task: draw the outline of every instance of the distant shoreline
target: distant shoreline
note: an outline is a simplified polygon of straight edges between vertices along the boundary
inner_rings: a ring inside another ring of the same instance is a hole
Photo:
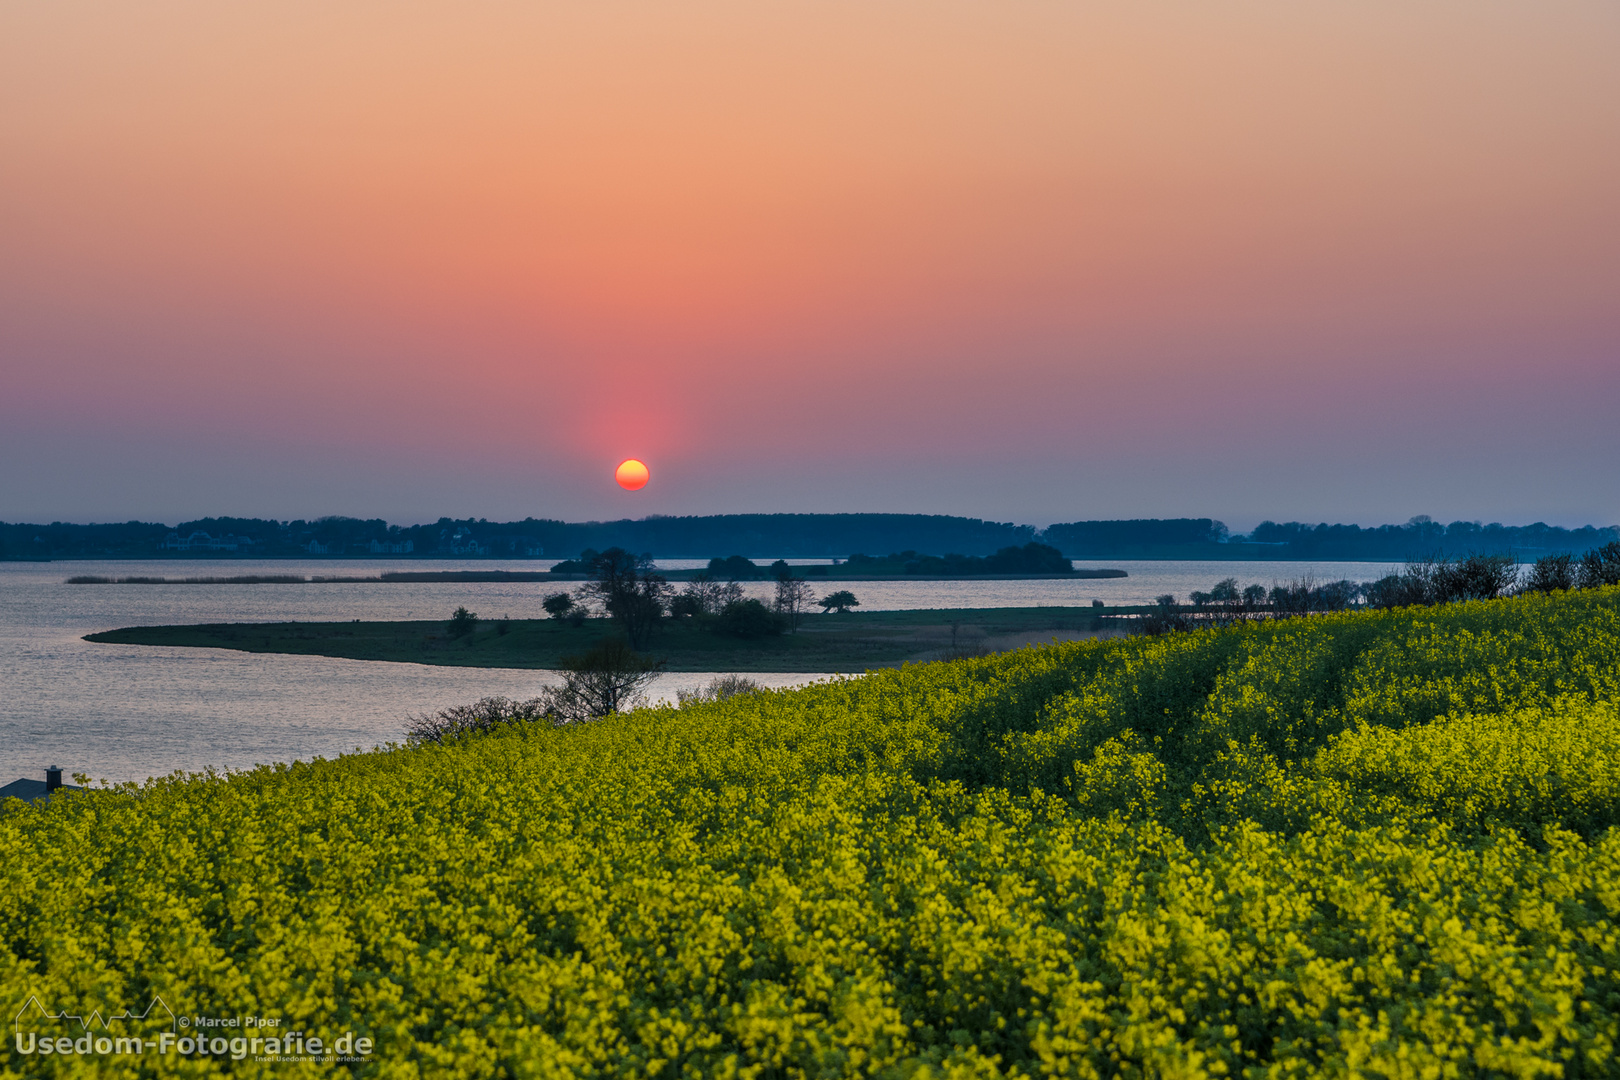
[[[547,571],[462,570],[458,571],[397,571],[374,576],[276,575],[197,576],[182,578],[168,578],[136,575],[121,577],[78,575],[66,579],[65,584],[205,585],[242,584],[466,583],[523,583],[544,582],[567,583],[590,580],[589,575],[574,573],[555,574]],[[1125,570],[1108,568],[1094,569],[1077,569],[1071,573],[943,575],[850,573],[841,571],[841,567],[819,564],[809,567],[796,567],[807,581],[914,581],[1081,580],[1118,579],[1130,576]],[[708,571],[698,569],[676,569],[658,572],[670,581],[689,581]],[[750,580],[771,581],[768,576]]]
[[[1078,561],[1207,561],[1400,562],[1439,555],[1515,553],[1527,562],[1546,554],[1587,550],[1620,539],[1620,526],[1553,527],[1542,522],[1518,525],[1457,521],[1445,525],[1420,515],[1402,524],[1375,525],[1262,521],[1247,533],[1236,534],[1212,518],[1117,519],[1058,522],[1042,527],[944,515],[864,513],[847,514],[776,514],[668,516],[582,522],[530,518],[508,522],[443,517],[434,522],[403,525],[341,517],[291,521],[213,516],[171,525],[157,522],[25,524],[0,521],[0,559],[26,560],[135,559],[318,559],[338,561],[541,560],[574,559],[583,551],[619,548],[660,558],[840,558],[859,551],[872,554],[922,552],[993,557],[993,553],[1038,542]]]

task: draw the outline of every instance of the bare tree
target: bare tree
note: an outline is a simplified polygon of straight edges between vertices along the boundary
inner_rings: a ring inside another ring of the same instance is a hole
[[[683,591],[671,603],[672,613],[698,615],[719,615],[728,604],[742,600],[744,593],[742,586],[734,581],[719,581],[707,573],[701,572],[692,577]]]
[[[643,703],[645,689],[657,676],[664,663],[638,654],[623,639],[609,638],[583,654],[563,658],[558,666],[564,680],[563,686],[548,688],[541,694],[555,723],[572,723],[601,718],[634,708]]]
[[[1523,586],[1526,591],[1547,592],[1574,590],[1577,584],[1578,566],[1570,553],[1548,555],[1537,559],[1528,574]]]
[[[778,571],[774,608],[781,615],[787,619],[790,628],[795,632],[806,610],[816,599],[813,587],[802,579],[793,577],[790,571],[785,566]]]
[[[601,601],[609,616],[622,627],[633,649],[646,649],[673,592],[665,579],[654,571],[651,555],[635,556],[616,546],[596,555],[589,564],[589,572],[595,577],[581,591]]]
[[[1517,560],[1510,554],[1491,555],[1472,553],[1455,561],[1444,558],[1437,560],[1434,579],[1438,602],[1448,602],[1495,599],[1509,594],[1517,583],[1519,572]]]

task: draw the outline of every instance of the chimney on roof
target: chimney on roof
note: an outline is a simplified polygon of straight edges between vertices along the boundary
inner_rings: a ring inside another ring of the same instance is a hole
[[[45,769],[46,777],[46,794],[54,793],[62,787],[62,769],[58,766],[52,766]]]

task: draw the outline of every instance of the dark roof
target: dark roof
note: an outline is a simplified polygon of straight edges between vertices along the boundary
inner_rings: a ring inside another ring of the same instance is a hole
[[[0,799],[8,797],[18,798],[31,802],[46,795],[46,785],[44,781],[25,778],[21,778],[0,788]],[[63,784],[61,791],[82,790],[76,786]]]

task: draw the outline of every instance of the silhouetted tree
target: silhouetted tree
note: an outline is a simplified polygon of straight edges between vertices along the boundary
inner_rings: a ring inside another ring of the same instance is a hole
[[[1495,599],[1506,595],[1512,591],[1518,580],[1518,561],[1510,554],[1491,555],[1472,553],[1455,561],[1443,558],[1436,561],[1433,579],[1437,602],[1451,602]]]
[[[636,652],[623,638],[608,638],[582,654],[565,657],[558,663],[564,685],[547,689],[541,694],[555,723],[571,723],[600,718],[636,707],[644,700],[644,689],[655,679],[663,664]]]
[[[724,578],[729,581],[752,580],[765,576],[764,571],[755,563],[741,555],[733,555],[722,559],[718,557],[711,558],[707,568],[710,575],[716,578]]]
[[[804,580],[793,576],[791,569],[785,561],[780,560],[772,566],[776,577],[776,587],[774,605],[776,612],[785,618],[790,629],[796,632],[805,610],[815,599],[814,589]]]
[[[456,609],[448,623],[447,635],[452,638],[458,638],[469,636],[475,632],[478,620],[477,614],[469,611],[463,606]]]
[[[734,581],[717,581],[707,573],[699,573],[690,580],[685,588],[671,603],[671,614],[698,616],[718,615],[727,604],[742,599],[744,595],[742,587]]]
[[[750,598],[729,603],[713,623],[713,628],[716,633],[747,639],[752,639],[781,634],[786,627],[786,618],[768,608],[759,600]]]
[[[846,613],[851,607],[859,606],[859,602],[853,593],[848,590],[837,590],[823,597],[817,602],[825,611],[829,610],[836,613]]]
[[[624,631],[631,647],[645,650],[673,592],[665,579],[653,571],[654,564],[650,555],[635,556],[621,548],[611,548],[598,554],[591,562],[589,570],[594,579],[583,591],[601,601],[607,613]]]

